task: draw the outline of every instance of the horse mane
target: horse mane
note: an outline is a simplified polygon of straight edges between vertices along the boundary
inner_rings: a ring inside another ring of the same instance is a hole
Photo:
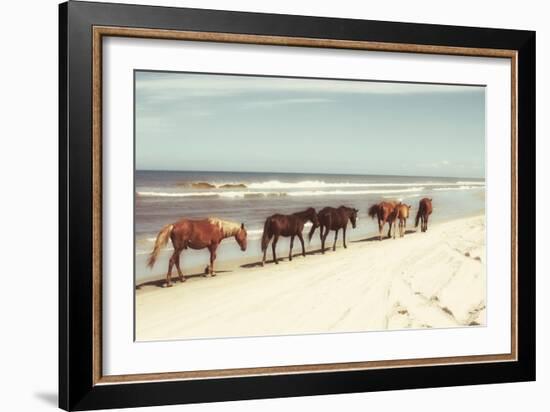
[[[218,227],[221,231],[224,237],[228,237],[235,236],[241,229],[241,224],[235,222],[227,221],[213,217],[208,218],[208,222]]]
[[[305,218],[308,216],[313,213],[314,214],[316,213],[314,208],[310,207],[302,211],[293,213],[294,216],[297,216]]]
[[[344,205],[342,205],[337,208],[341,210],[352,211],[359,211],[353,207],[348,207]]]

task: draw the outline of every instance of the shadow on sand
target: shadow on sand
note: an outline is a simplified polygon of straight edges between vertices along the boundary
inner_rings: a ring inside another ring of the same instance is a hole
[[[241,268],[253,268],[262,266],[262,260],[259,261],[240,265]],[[317,249],[315,250],[307,251],[305,256],[316,255],[322,255],[321,249]],[[287,254],[281,255],[278,254],[278,262],[288,262],[289,260]],[[302,252],[292,254],[293,259],[298,258],[298,259],[302,257]],[[325,249],[325,253],[332,252],[332,243],[329,248],[328,245]],[[266,265],[270,264],[274,264],[274,259],[269,259],[265,261]],[[338,249],[342,246],[338,245],[337,248]],[[269,251],[267,255],[272,255]]]
[[[166,283],[166,278],[164,277],[161,279],[153,280],[142,283],[136,286],[136,290],[140,290],[142,287],[151,286],[157,287],[164,288]],[[188,274],[184,276],[188,281],[188,279],[205,277],[212,277],[204,273],[206,272],[201,272],[203,273]],[[180,283],[178,276],[172,276],[172,280],[173,284]],[[227,270],[216,270],[215,273],[218,274],[231,272],[233,271]]]
[[[379,235],[375,235],[367,238],[350,241],[350,243],[357,243],[368,242],[379,241]],[[405,230],[405,235],[413,234],[417,232],[416,230]],[[385,233],[382,238],[382,240],[392,239],[392,237],[388,237]],[[398,237],[395,238],[398,239]]]

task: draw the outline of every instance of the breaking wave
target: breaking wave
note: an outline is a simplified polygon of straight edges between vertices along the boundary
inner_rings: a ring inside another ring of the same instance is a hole
[[[473,185],[460,185],[462,186],[444,187],[433,188],[434,191],[443,191],[462,190],[481,189],[485,187],[483,186],[477,185],[471,186]]]
[[[328,182],[321,180],[307,180],[295,182],[288,182],[277,180],[271,180],[260,182],[227,182],[223,183],[215,182],[183,182],[176,184],[179,186],[205,190],[217,190],[222,189],[226,190],[235,189],[242,189],[265,190],[269,191],[276,190],[318,189],[353,188],[399,187],[412,187],[425,186],[429,187],[446,185],[459,186],[467,185],[472,186],[484,186],[486,182],[476,181],[438,182],[434,181],[402,182],[385,183],[365,182]]]
[[[220,191],[198,192],[167,192],[145,191],[138,191],[137,195],[141,197],[198,198],[244,198],[281,197],[285,196],[296,197],[319,196],[346,195],[385,194],[419,192],[425,189],[425,187],[409,187],[411,188],[395,189],[354,190],[308,190],[283,192],[263,191]]]

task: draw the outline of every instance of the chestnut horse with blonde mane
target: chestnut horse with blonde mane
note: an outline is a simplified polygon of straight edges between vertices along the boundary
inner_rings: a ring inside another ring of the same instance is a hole
[[[419,208],[416,217],[415,223],[415,227],[418,227],[419,221],[421,222],[421,232],[426,232],[428,228],[428,220],[433,210],[432,202],[432,198],[422,198],[419,203]]]
[[[383,228],[387,221],[388,225],[389,223],[388,238],[391,237],[391,230],[392,226],[396,219],[396,214],[398,202],[392,201],[383,201],[379,203],[371,206],[368,210],[368,216],[372,218],[377,217],[379,229],[379,240],[382,240],[382,234]]]
[[[183,274],[180,267],[180,255],[183,250],[189,248],[197,250],[208,248],[210,255],[210,263],[205,272],[215,276],[214,267],[214,261],[216,257],[216,250],[223,239],[233,236],[243,252],[247,246],[247,233],[243,223],[240,224],[215,218],[210,218],[201,220],[181,219],[175,223],[164,226],[160,231],[157,236],[154,247],[146,263],[151,269],[155,263],[161,248],[165,246],[170,238],[174,249],[173,253],[169,260],[166,285],[168,287],[172,286],[171,277],[172,269],[175,264],[178,272],[179,279],[182,283],[187,279]]]
[[[410,213],[411,205],[407,205],[400,202],[396,207],[395,212],[395,217],[397,221],[394,227],[394,234],[393,238],[395,239],[396,235],[395,234],[398,226],[399,228],[399,236],[404,238],[406,226],[406,221]]]

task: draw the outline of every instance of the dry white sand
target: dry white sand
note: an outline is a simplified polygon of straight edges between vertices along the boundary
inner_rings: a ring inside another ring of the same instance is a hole
[[[341,247],[327,252],[295,257],[292,262],[285,260],[276,265],[270,262],[264,267],[234,264],[218,265],[218,269],[224,269],[215,277],[194,277],[171,288],[163,288],[152,285],[140,287],[136,292],[136,336],[138,340],[242,336],[363,331],[414,328],[434,328],[484,325],[486,311],[485,230],[484,217],[480,216],[431,225],[426,233],[410,233],[403,238],[379,240],[368,239],[348,243],[347,250]]]

